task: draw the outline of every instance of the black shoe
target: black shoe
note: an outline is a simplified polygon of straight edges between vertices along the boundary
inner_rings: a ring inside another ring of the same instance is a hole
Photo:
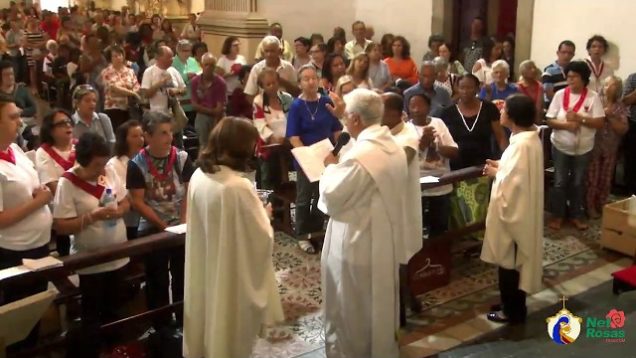
[[[490,311],[502,311],[503,307],[504,306],[500,303],[496,304],[494,304],[490,306]]]
[[[494,312],[489,312],[487,315],[487,319],[490,321],[498,323],[508,323],[509,319],[500,311],[492,311]]]

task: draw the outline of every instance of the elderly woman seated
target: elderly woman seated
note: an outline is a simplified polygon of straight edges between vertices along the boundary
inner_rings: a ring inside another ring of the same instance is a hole
[[[440,56],[436,56],[433,61],[437,74],[436,83],[438,84],[448,92],[450,96],[454,99],[457,91],[457,83],[460,76],[456,74],[449,72],[449,64],[446,58]]]
[[[510,69],[508,63],[504,60],[498,60],[492,63],[492,78],[493,82],[482,87],[479,95],[480,99],[491,101],[501,110],[503,103],[507,97],[518,92],[516,84],[510,83],[507,81],[510,74]]]

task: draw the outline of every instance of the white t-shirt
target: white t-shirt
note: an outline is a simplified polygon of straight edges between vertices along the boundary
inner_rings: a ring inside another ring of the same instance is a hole
[[[53,182],[58,181],[59,179],[65,171],[63,167],[59,164],[40,146],[35,153],[35,162],[40,182],[44,185]],[[52,146],[51,148],[64,159],[68,160],[73,150],[65,151],[61,151]]]
[[[250,72],[244,91],[246,95],[254,96],[259,93],[259,87],[257,81],[259,75],[266,66],[266,61],[262,60],[253,66]],[[276,71],[280,76],[283,79],[292,83],[293,84],[297,84],[297,79],[296,72],[292,64],[284,60],[280,60],[280,63]]]
[[[417,151],[419,146],[419,140],[420,136],[416,130],[415,126],[412,123],[408,122],[403,124],[399,132],[395,133],[394,134],[394,130],[390,130],[396,143],[402,147],[409,147]]]
[[[181,75],[175,68],[170,67],[166,70],[161,69],[154,64],[146,69],[143,75],[141,86],[142,89],[148,89],[161,80],[166,72],[171,75],[172,81],[157,91],[153,97],[149,98],[150,111],[158,111],[170,114],[170,110],[168,107],[168,101],[167,88],[184,88],[185,84]]]
[[[127,156],[115,157],[117,156],[111,158],[108,162],[106,166],[115,172],[122,185],[125,185],[126,181],[127,171],[129,159]],[[140,214],[131,207],[130,211],[124,215],[124,221],[127,227],[138,227],[140,219]]]
[[[428,176],[434,176],[439,177],[450,172],[450,160],[437,153],[437,159],[432,158],[429,152],[431,149],[427,148],[425,151],[419,150],[420,170],[421,177]],[[436,137],[434,142],[436,147],[441,146],[446,146],[458,148],[457,144],[452,137],[445,123],[440,119],[435,117],[431,117],[431,121],[429,125],[435,129]],[[453,185],[446,185],[422,191],[422,196],[437,196],[449,194],[453,189]],[[420,126],[414,125],[420,139],[424,131],[424,126]]]
[[[85,226],[84,230],[75,234],[71,252],[76,253],[90,252],[116,244],[127,241],[126,230],[124,219],[116,219],[116,226],[111,226],[105,221],[96,221],[89,225]],[[54,201],[54,218],[59,219],[75,218],[91,212],[100,206],[100,200],[76,186],[70,181],[63,177],[59,181]],[[111,189],[117,201],[121,201],[128,195],[124,184],[110,167],[106,167],[106,175],[104,179],[104,186]],[[111,271],[122,267],[129,262],[128,258],[119,259],[76,271],[81,274],[91,274]],[[105,189],[102,197],[107,194]],[[74,172],[75,168],[69,171]],[[94,182],[88,184],[98,184]]]
[[[482,84],[490,84],[493,82],[492,75],[492,68],[488,65],[484,59],[480,59],[475,63],[479,63],[482,67],[477,71],[473,72],[473,76],[474,75],[479,79]]]
[[[553,129],[550,139],[555,148],[568,155],[582,155],[592,150],[594,145],[596,129],[582,125],[576,133],[566,130]],[[599,118],[605,116],[604,109],[599,97],[596,92],[589,90],[583,104],[577,113],[588,118]],[[546,114],[546,118],[552,121],[566,122],[566,117],[567,111],[563,107],[563,100],[566,89],[562,89],[556,92]],[[580,94],[570,93],[569,106],[572,110],[580,98]]]
[[[228,59],[224,54],[217,62],[217,66],[223,69],[227,75],[228,74],[232,73],[232,67],[236,64],[243,66],[247,64],[245,57],[241,55],[237,55],[236,59],[232,60]],[[229,95],[233,93],[236,88],[240,86],[238,75],[231,75],[233,76],[224,77],[226,84],[227,94]]]
[[[33,199],[32,192],[41,186],[34,164],[16,144],[11,145],[16,161],[15,165],[0,159],[0,212],[20,206]],[[0,230],[0,247],[7,250],[22,251],[40,247],[49,243],[52,223],[52,217],[48,205],[44,205],[20,221]]]

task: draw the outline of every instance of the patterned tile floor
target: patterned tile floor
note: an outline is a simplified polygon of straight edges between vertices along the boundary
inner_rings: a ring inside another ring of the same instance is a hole
[[[478,336],[479,330],[465,323],[482,316],[490,304],[498,300],[498,292],[496,286],[496,269],[480,261],[478,257],[468,258],[461,253],[454,255],[452,279],[449,285],[420,296],[424,309],[419,315],[410,314],[407,325],[401,333],[401,346],[406,356],[425,356],[429,349],[454,346],[462,342],[451,335],[469,335]],[[306,255],[299,250],[291,237],[277,233],[274,260],[287,321],[282,325],[268,330],[266,339],[259,339],[256,344],[254,357],[301,357],[310,358],[324,356],[320,307],[321,303],[320,280],[320,255]],[[547,230],[544,245],[544,284],[546,288],[564,286],[568,281],[618,260],[622,256],[600,249],[598,243],[600,222],[596,221],[587,232],[581,233],[567,227],[557,233]],[[427,337],[446,331],[452,336],[433,342],[427,342]],[[609,276],[603,273],[599,279],[609,280]],[[417,355],[411,355],[407,351],[415,349]],[[488,322],[480,322],[489,327]]]

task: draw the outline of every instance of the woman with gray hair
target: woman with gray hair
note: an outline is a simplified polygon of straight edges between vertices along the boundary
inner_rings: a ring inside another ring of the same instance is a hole
[[[543,120],[544,113],[543,90],[542,85],[538,79],[541,74],[533,60],[525,60],[520,64],[519,69],[520,77],[517,86],[519,92],[524,94],[529,97],[535,102],[537,110],[537,118],[535,122],[536,124],[540,124]]]
[[[294,148],[308,146],[326,139],[335,141],[340,134],[343,127],[339,120],[337,115],[342,108],[342,102],[336,107],[329,97],[321,95],[318,90],[320,84],[316,70],[312,65],[305,65],[299,69],[298,76],[302,93],[291,104],[287,117],[286,137]],[[317,251],[312,245],[310,241],[312,233],[323,232],[324,216],[317,207],[318,199],[318,182],[310,182],[302,169],[295,160],[294,165],[297,172],[297,179],[296,184],[297,190],[296,203],[296,222],[295,229],[300,248],[307,253],[313,254]],[[329,94],[335,98],[335,94]]]
[[[446,58],[438,56],[433,59],[433,63],[435,67],[437,73],[437,77],[436,82],[447,91],[453,99],[456,89],[457,81],[459,77],[455,74],[448,71],[449,67],[449,64]]]
[[[191,56],[192,52],[192,45],[189,40],[183,39],[178,42],[176,49],[176,54],[173,59],[172,65],[179,73],[181,75],[186,86],[186,94],[180,98],[181,105],[185,113],[188,118],[188,122],[193,126],[196,112],[194,111],[190,102],[191,98],[191,87],[190,85],[191,79],[201,72],[201,67],[194,57]]]
[[[85,132],[93,132],[98,134],[102,137],[113,147],[116,140],[110,117],[104,113],[97,113],[98,92],[95,88],[88,84],[84,84],[76,87],[72,95],[73,105],[75,111],[71,118],[74,122],[73,131],[74,138],[80,138]]]
[[[485,84],[480,91],[479,99],[491,101],[501,110],[505,99],[509,96],[518,92],[518,90],[515,84],[508,83],[508,78],[510,74],[510,69],[508,63],[504,60],[497,60],[492,63],[492,74],[491,74],[493,82],[489,84]]]

